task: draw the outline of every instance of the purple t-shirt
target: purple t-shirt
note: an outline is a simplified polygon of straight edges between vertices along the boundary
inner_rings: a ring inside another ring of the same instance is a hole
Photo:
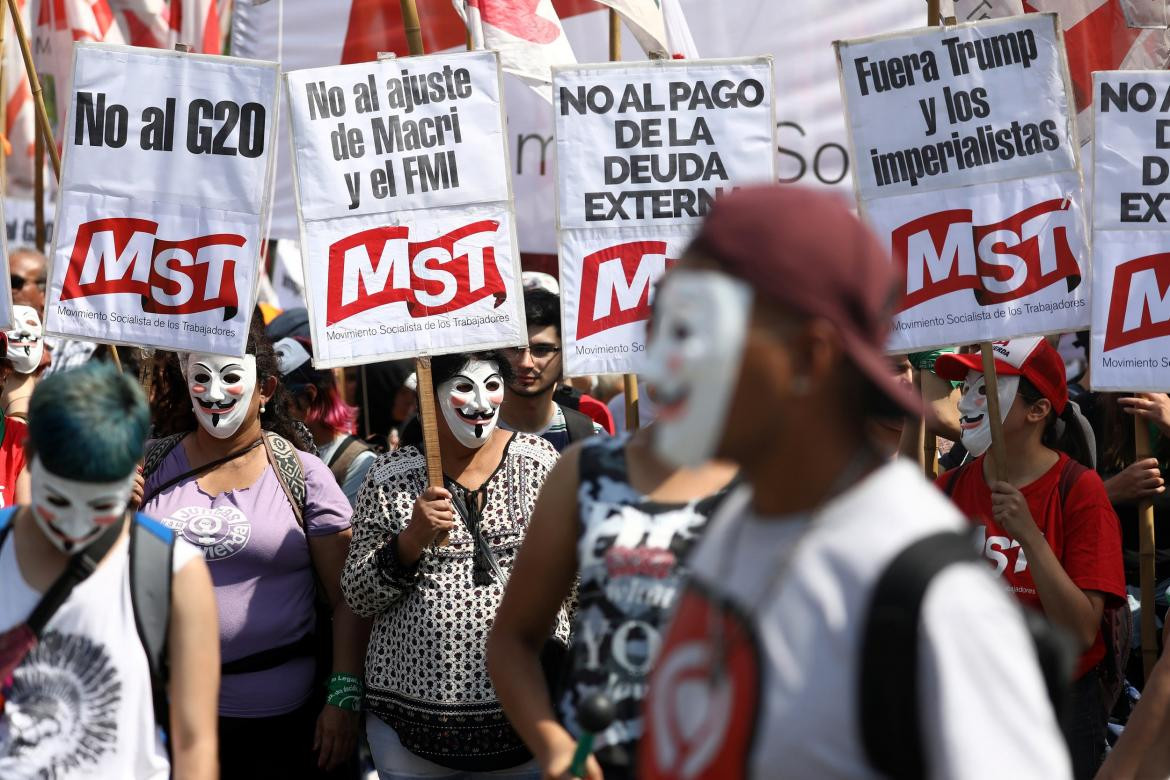
[[[314,628],[315,585],[307,540],[271,465],[251,487],[210,496],[192,478],[152,498],[141,511],[160,519],[184,539],[202,550],[213,577],[218,613],[223,663],[295,642]],[[305,703],[312,691],[314,660],[306,656],[265,671],[225,676],[221,685],[219,714],[232,717],[263,717],[290,712]],[[352,509],[327,467],[315,456],[298,451],[305,473],[307,493],[304,519],[308,536],[330,535],[349,528]],[[147,491],[191,469],[183,445],[176,446],[146,482]]]

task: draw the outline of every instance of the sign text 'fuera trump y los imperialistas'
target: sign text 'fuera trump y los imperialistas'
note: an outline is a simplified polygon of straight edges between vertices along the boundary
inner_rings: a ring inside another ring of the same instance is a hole
[[[278,79],[277,64],[149,49],[81,43],[76,46],[72,96],[67,124],[46,311],[46,332],[93,341],[238,355],[243,353],[256,294],[263,223],[268,206]]]
[[[889,347],[893,352],[1080,329],[1088,326],[1088,256],[1081,181],[1063,43],[1055,14],[1034,14],[937,29],[919,30],[836,44],[849,126],[857,167],[853,175],[860,208],[905,274],[906,293],[895,316]]]
[[[738,59],[599,64],[554,68],[558,230],[565,370],[568,375],[636,373],[643,368],[652,287],[670,265],[677,260],[716,199],[739,185],[776,180],[772,61],[769,56]]]
[[[286,73],[305,276],[314,346],[314,364],[320,367],[366,363],[385,359],[523,344],[525,335],[498,62],[495,52],[483,51],[394,59]]]

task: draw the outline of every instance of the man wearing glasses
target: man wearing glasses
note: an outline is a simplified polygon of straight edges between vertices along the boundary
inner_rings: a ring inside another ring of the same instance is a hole
[[[45,255],[32,247],[20,247],[9,254],[10,278],[13,304],[26,305],[36,309],[43,322],[45,318],[45,293],[47,286],[47,272]],[[43,373],[47,374],[84,364],[91,358],[97,346],[91,342],[70,340],[58,337],[45,337],[45,345],[50,354],[51,364]]]
[[[604,429],[585,414],[554,402],[554,395],[562,376],[562,367],[559,296],[543,289],[529,289],[524,293],[529,346],[502,350],[511,364],[514,378],[506,387],[504,402],[500,409],[500,426],[507,430],[531,433],[546,438],[560,453],[571,443],[598,433],[604,433]]]

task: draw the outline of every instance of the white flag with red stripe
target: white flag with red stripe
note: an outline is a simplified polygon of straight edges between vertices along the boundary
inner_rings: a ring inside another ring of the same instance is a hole
[[[505,72],[520,77],[551,100],[551,95],[545,87],[551,84],[551,69],[552,65],[575,64],[576,59],[551,0],[453,0],[454,7],[467,25],[474,47],[494,50],[499,53],[501,66]]]

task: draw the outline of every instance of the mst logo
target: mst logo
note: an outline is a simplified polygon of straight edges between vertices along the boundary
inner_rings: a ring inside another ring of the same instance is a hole
[[[586,256],[583,261],[581,295],[579,307],[576,338],[581,339],[618,326],[648,319],[650,315],[650,294],[652,285],[678,260],[666,258],[667,244],[661,241],[638,241],[611,246]]]
[[[1069,292],[1079,286],[1081,271],[1068,239],[1076,218],[1065,199],[1053,199],[1032,206],[1000,222],[982,226],[973,224],[973,212],[966,209],[948,210],[920,217],[894,230],[892,234],[893,253],[906,278],[906,295],[897,311],[902,311],[955,291],[970,289],[980,305],[997,304],[1025,297],[1065,280]]]
[[[1115,271],[1104,342],[1104,350],[1108,351],[1143,341],[1170,335],[1170,253],[1160,253],[1134,259],[1119,265]]]
[[[158,224],[151,220],[132,218],[109,218],[84,223],[79,227],[64,280],[61,301],[110,294],[138,294],[141,298],[144,313],[169,314],[190,314],[223,309],[225,321],[234,318],[239,306],[235,282],[236,263],[246,239],[236,234],[214,234],[176,241],[156,238]]]
[[[409,316],[416,318],[456,311],[488,297],[495,297],[495,307],[502,305],[508,296],[496,264],[493,247],[479,245],[466,239],[483,234],[494,235],[500,223],[484,219],[425,242],[409,242],[409,228],[404,226],[380,227],[360,232],[334,243],[329,250],[326,325],[330,326],[368,310],[404,300]]]

